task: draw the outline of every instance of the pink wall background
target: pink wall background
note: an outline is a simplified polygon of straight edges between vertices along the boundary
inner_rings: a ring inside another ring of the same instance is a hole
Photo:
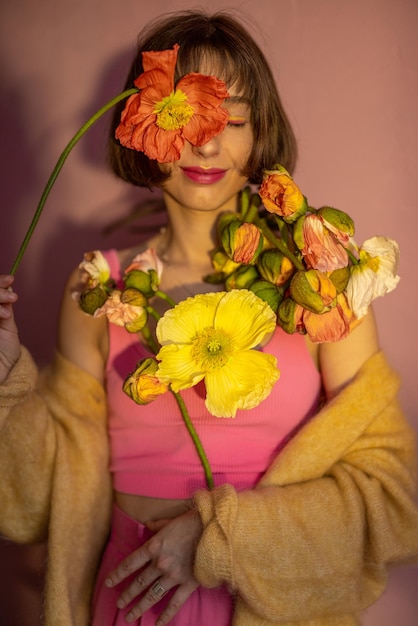
[[[401,282],[396,292],[375,303],[382,345],[403,379],[401,398],[410,420],[418,430],[416,370],[417,339],[414,324],[418,302],[415,257],[418,134],[416,112],[418,108],[418,3],[414,0],[254,0],[230,1],[226,6],[247,18],[251,29],[269,58],[299,140],[300,156],[295,177],[313,205],[330,204],[347,211],[356,219],[358,242],[378,233],[396,238],[401,245]],[[211,9],[224,8],[224,1],[196,2],[168,0],[122,0],[16,0],[2,4],[0,11],[1,116],[1,161],[0,268],[8,272],[43,188],[57,158],[72,135],[101,104],[120,91],[137,32],[151,18],[167,11],[207,6]],[[55,324],[63,281],[88,248],[128,245],[139,235],[132,224],[105,234],[106,227],[131,214],[135,206],[149,194],[126,187],[108,173],[102,156],[107,122],[101,120],[73,151],[49,199],[37,232],[18,271],[16,287],[21,297],[17,311],[22,340],[42,364],[53,355]],[[0,626],[34,626],[40,623],[38,594],[43,547],[21,548],[8,544],[0,549]],[[412,626],[417,623],[418,565],[408,565],[395,571],[385,596],[367,612],[366,626]]]

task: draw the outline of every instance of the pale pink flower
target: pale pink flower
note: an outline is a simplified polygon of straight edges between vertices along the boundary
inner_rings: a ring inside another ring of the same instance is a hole
[[[325,220],[315,214],[308,214],[303,222],[302,231],[303,241],[304,245],[301,251],[306,262],[309,267],[325,272],[330,272],[348,265],[348,255],[344,247],[349,240],[347,235]]]
[[[144,308],[140,306],[135,306],[121,301],[121,290],[114,289],[103,305],[94,312],[94,317],[96,318],[105,315],[110,323],[123,327],[136,321],[138,318],[143,316],[144,312]]]
[[[130,265],[125,269],[125,274],[133,270],[138,270],[146,272],[153,270],[157,273],[159,281],[162,275],[163,267],[163,263],[157,255],[155,249],[150,248],[145,251],[135,256]]]

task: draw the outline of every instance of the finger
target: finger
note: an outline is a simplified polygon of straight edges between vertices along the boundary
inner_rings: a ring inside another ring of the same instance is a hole
[[[0,286],[0,302],[3,303],[15,303],[18,297],[17,294],[10,288],[12,287],[5,288],[7,287],[1,288]]]
[[[132,622],[140,617],[148,610],[162,599],[171,588],[169,582],[164,582],[163,577],[157,578],[151,586],[149,586],[146,592],[136,605],[132,608],[130,610],[126,617],[128,622]]]
[[[197,582],[192,582],[179,586],[173,595],[169,602],[156,621],[156,626],[166,626],[179,611],[191,595],[197,588],[199,586]]]
[[[14,281],[15,277],[12,275],[4,274],[0,274],[0,287],[7,289]]]
[[[142,547],[132,553],[121,562],[118,567],[109,574],[105,582],[107,587],[112,587],[118,584],[124,580],[129,576],[138,570],[140,570],[150,559],[149,553]]]
[[[140,618],[144,613],[161,600],[171,588],[169,583],[163,578],[156,580],[156,584],[151,586],[146,593],[136,605],[129,612],[126,617],[127,621],[130,622]],[[198,586],[197,582],[191,581],[179,586],[157,620],[156,626],[165,626],[178,612],[182,607],[193,592]],[[158,590],[162,588],[165,592],[161,594]]]
[[[159,577],[161,575],[161,571],[154,568],[149,567],[142,570],[135,576],[135,578],[129,586],[129,587],[122,592],[117,601],[117,605],[119,609],[126,607],[132,600],[144,592],[146,589],[151,587]],[[163,596],[158,597],[158,594],[155,594],[155,602]]]

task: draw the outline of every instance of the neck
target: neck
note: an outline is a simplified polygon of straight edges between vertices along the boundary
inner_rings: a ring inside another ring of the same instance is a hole
[[[169,217],[169,225],[161,240],[160,251],[161,256],[172,265],[194,268],[198,268],[199,272],[203,271],[210,271],[211,267],[209,252],[214,248],[216,241],[215,226],[218,215],[227,209],[211,211],[201,211],[187,209],[175,203],[168,197],[166,201],[166,206]]]

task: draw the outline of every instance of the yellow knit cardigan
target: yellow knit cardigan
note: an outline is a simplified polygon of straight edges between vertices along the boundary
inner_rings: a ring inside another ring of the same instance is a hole
[[[418,555],[418,514],[414,503],[415,439],[397,403],[398,379],[380,352],[368,361],[348,387],[329,403],[289,442],[254,490],[238,493],[229,485],[195,494],[194,501],[205,527],[196,552],[195,573],[200,583],[210,588],[226,582],[236,598],[233,626],[350,626],[357,624],[362,610],[376,600],[385,587],[387,566]],[[25,349],[0,393],[0,533],[20,543],[48,539],[48,563],[45,597],[45,623],[49,626],[88,626],[89,608],[97,568],[108,533],[112,494],[109,474],[105,391],[98,382],[57,353],[54,364],[39,377],[29,353]]]

